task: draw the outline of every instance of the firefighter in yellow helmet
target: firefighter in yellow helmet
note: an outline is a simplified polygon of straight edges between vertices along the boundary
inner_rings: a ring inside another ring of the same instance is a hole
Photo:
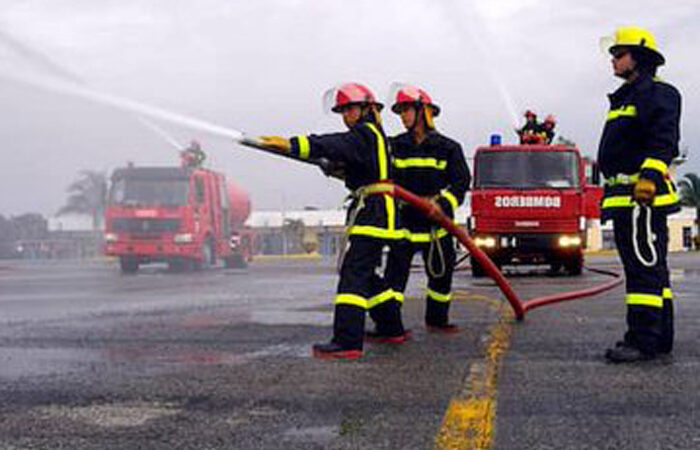
[[[539,132],[542,137],[543,142],[549,145],[551,145],[555,136],[556,118],[551,114],[546,117],[541,126]]]
[[[667,261],[668,237],[667,215],[679,210],[678,197],[669,173],[669,166],[678,153],[681,96],[675,87],[656,78],[657,68],[666,62],[649,30],[636,27],[621,27],[605,43],[611,56],[614,74],[625,82],[609,96],[610,108],[599,145],[598,160],[605,179],[605,191],[602,203],[602,221],[613,220],[616,245],[623,263],[626,277],[627,330],[623,339],[606,351],[605,356],[610,362],[621,363],[653,359],[659,355],[671,353],[673,344],[673,309]]]

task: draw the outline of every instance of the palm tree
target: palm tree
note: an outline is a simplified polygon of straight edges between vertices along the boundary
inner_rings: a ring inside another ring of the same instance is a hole
[[[107,177],[106,172],[83,170],[79,174],[79,178],[68,186],[67,191],[69,195],[65,205],[58,211],[57,215],[62,215],[70,213],[89,215],[92,217],[92,222],[93,230],[99,230],[105,212],[107,200]]]
[[[685,173],[683,179],[679,180],[679,190],[680,202],[682,206],[694,207],[696,210],[696,216],[695,220],[696,228],[696,240],[700,233],[700,177],[694,173]]]

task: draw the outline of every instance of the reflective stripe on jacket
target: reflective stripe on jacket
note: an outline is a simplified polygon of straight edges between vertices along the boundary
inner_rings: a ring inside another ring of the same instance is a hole
[[[353,192],[371,184],[390,179],[392,170],[388,142],[381,127],[371,122],[362,122],[346,132],[295,137],[291,139],[292,155],[301,159],[318,159],[325,158],[332,162],[341,163],[344,167],[346,187]],[[355,198],[348,213],[353,222],[348,234],[367,236],[382,239],[400,239],[405,236],[397,227],[398,217],[394,199],[387,195],[375,195],[363,199]]]
[[[410,132],[405,132],[391,139],[394,179],[397,184],[420,196],[436,198],[439,205],[450,217],[454,217],[455,211],[463,201],[470,184],[470,172],[460,144],[432,130],[420,145],[416,145]],[[427,234],[432,226],[431,222],[412,208],[402,207],[401,222],[411,233],[412,240],[423,242],[430,240]],[[440,235],[445,236],[445,232],[441,230]]]

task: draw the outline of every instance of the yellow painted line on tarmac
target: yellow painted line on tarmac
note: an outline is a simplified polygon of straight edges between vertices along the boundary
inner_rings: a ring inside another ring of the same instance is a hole
[[[273,261],[296,260],[309,260],[314,261],[322,259],[322,256],[318,253],[304,253],[302,254],[297,254],[275,255],[254,255],[253,260],[256,261]]]
[[[459,450],[463,449],[478,450],[487,450],[492,447],[495,435],[495,427],[497,400],[497,386],[498,374],[503,357],[509,346],[513,319],[512,313],[502,312],[499,321],[490,328],[489,339],[484,360],[476,362],[471,366],[468,379],[465,385],[465,390],[452,399],[443,420],[442,426],[435,440],[435,448],[441,450]],[[486,301],[493,305],[502,305],[498,300],[490,297],[471,295],[473,296],[460,296],[465,300],[475,300]]]
[[[617,251],[615,250],[606,249],[604,250],[584,250],[584,256],[587,257],[610,257],[617,256]]]

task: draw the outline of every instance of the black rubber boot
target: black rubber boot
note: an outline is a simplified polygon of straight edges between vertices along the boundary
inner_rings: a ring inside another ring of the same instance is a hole
[[[363,351],[360,349],[351,349],[343,348],[341,345],[331,341],[331,342],[324,344],[314,344],[312,347],[312,353],[315,358],[324,359],[359,359],[363,357]]]
[[[365,332],[365,338],[376,336],[396,337],[406,334],[402,323],[401,310],[401,302],[394,300],[390,300],[375,307],[370,310],[370,315],[376,324],[375,328],[375,332]]]
[[[461,328],[456,325],[447,323],[449,324],[444,324],[436,325],[426,324],[426,328],[428,332],[432,333],[441,334],[455,334],[460,332]]]
[[[399,334],[393,335],[384,334],[377,331],[367,331],[365,334],[365,340],[369,342],[376,343],[401,344],[405,343],[411,339],[411,333],[409,329]]]
[[[664,299],[664,304],[662,312],[662,329],[658,352],[664,354],[669,354],[673,351],[674,331],[674,320],[673,301],[669,298]]]
[[[655,359],[656,355],[652,353],[645,353],[636,347],[624,342],[617,342],[614,348],[607,349],[605,353],[605,358],[612,363],[631,363],[643,361],[647,361]]]

